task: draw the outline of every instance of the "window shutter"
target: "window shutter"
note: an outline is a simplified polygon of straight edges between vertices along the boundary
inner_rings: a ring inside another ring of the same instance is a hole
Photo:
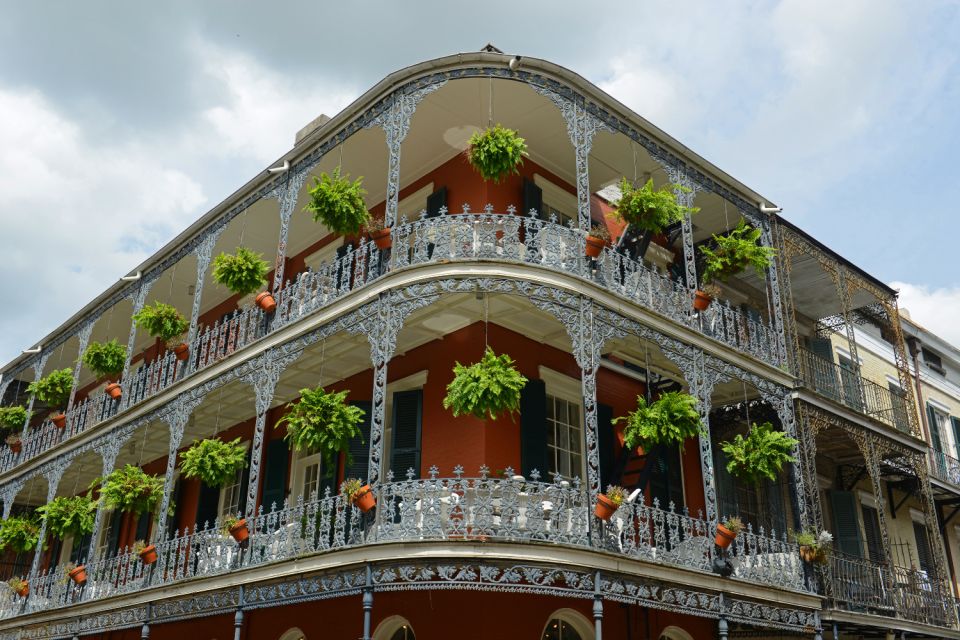
[[[832,363],[834,361],[831,341],[829,339],[817,338],[809,338],[809,350],[816,355]]]
[[[878,513],[875,508],[867,505],[861,505],[862,514],[868,553],[870,560],[877,562],[883,562],[884,558]]]
[[[109,534],[106,543],[106,556],[108,557],[116,552],[119,540],[120,531],[123,512],[118,510],[114,510],[111,516]]]
[[[785,532],[787,527],[786,516],[785,503],[783,499],[783,484],[779,479],[775,481],[764,480],[764,492],[766,496],[770,518],[768,532],[771,528],[779,534]],[[786,475],[781,471],[780,478]]]
[[[543,210],[542,191],[533,181],[525,178],[523,181],[522,192],[522,215],[528,216],[531,210],[535,210],[539,218],[544,219],[545,215]]]
[[[87,534],[78,540],[74,538],[73,547],[70,556],[70,561],[76,564],[83,564],[82,559],[88,557],[91,544],[91,534]]]
[[[682,480],[682,471],[679,447],[668,447],[660,446],[652,449],[648,456],[646,464],[653,465],[649,479],[651,502],[656,499],[661,509],[669,509],[671,502],[677,511],[681,511],[685,503],[684,500]]]
[[[740,513],[734,479],[727,470],[727,457],[717,442],[713,443],[714,472],[717,494],[719,513],[721,519]]]
[[[541,473],[542,477],[549,478],[548,473],[551,468],[548,461],[547,449],[546,392],[544,380],[529,379],[521,392],[520,405],[521,447],[521,474],[528,478],[532,469],[536,469]]]
[[[263,491],[261,503],[265,512],[282,509],[286,495],[287,475],[289,456],[289,447],[286,439],[275,439],[267,442],[267,448],[265,464]]]
[[[173,502],[174,510],[174,514],[166,519],[166,529],[168,538],[172,538],[176,536],[177,530],[179,526],[180,516],[182,505],[183,483],[182,478],[178,477],[175,483],[172,494],[174,498]]]
[[[960,461],[960,421],[957,417],[951,416],[951,421],[954,434],[954,442],[956,453],[956,458]]]
[[[447,207],[447,187],[442,187],[427,197],[426,210],[426,217],[429,218],[437,217],[441,215],[441,210],[443,207]]]
[[[212,526],[218,515],[220,489],[209,487],[201,482],[196,519],[196,528],[202,528],[206,525]]]
[[[238,510],[240,514],[245,513],[247,504],[249,477],[249,467],[245,467],[241,473],[240,486],[239,484],[240,493],[238,505]]]
[[[393,436],[391,460],[391,468],[398,479],[404,479],[408,469],[413,468],[415,479],[420,477],[420,460],[422,405],[422,390],[418,389],[410,391],[396,392],[393,399],[393,417],[392,432]]]
[[[372,403],[368,401],[356,401],[349,404],[361,408],[364,412],[364,417],[359,425],[361,436],[350,440],[349,451],[352,461],[346,469],[344,477],[366,479],[369,471],[370,432],[371,428]]]
[[[857,557],[863,557],[860,530],[857,517],[857,501],[853,492],[833,490],[829,492],[830,501],[836,535],[836,546],[842,552]]]
[[[598,431],[598,447],[600,470],[601,490],[605,490],[607,486],[617,481],[613,476],[615,463],[614,446],[613,410],[610,406],[598,403],[596,407]],[[540,469],[547,481],[551,479],[545,475],[546,470]]]
[[[152,514],[148,512],[139,514],[136,529],[135,540],[148,540],[149,536]]]
[[[913,521],[913,528],[917,546],[917,551],[920,569],[928,573],[929,576],[931,565],[931,552],[926,528],[924,524]]]

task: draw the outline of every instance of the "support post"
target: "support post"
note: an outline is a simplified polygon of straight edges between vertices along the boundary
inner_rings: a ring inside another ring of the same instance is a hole
[[[244,589],[242,583],[239,587],[239,599],[237,611],[236,610],[234,621],[234,640],[240,640],[241,638],[242,630],[244,622]]]
[[[171,499],[171,495],[173,487],[173,479],[177,458],[177,454],[183,438],[185,427],[194,409],[202,402],[203,396],[183,400],[179,399],[174,401],[175,407],[163,418],[169,428],[169,439],[167,464],[164,479],[164,492],[151,540],[152,544],[166,537],[166,530],[164,526]]]
[[[145,619],[141,629],[141,640],[149,640],[150,636],[150,628],[149,623],[151,616],[152,610],[152,606],[148,601],[147,606],[147,610]]]
[[[93,447],[102,457],[102,476],[106,476],[113,471],[120,450],[132,433],[131,429],[107,435],[99,444]],[[95,518],[94,525],[90,538],[91,542],[87,554],[87,563],[92,562],[97,559],[97,544],[102,525],[104,509],[102,503],[98,506]]]
[[[373,588],[372,571],[371,567],[368,563],[366,566],[366,582],[363,591],[362,601],[363,613],[363,640],[371,640],[372,610],[374,597]]]
[[[729,640],[729,626],[725,614],[722,614],[718,621],[718,640]]]
[[[75,365],[73,377],[73,382],[67,406],[65,412],[68,417],[71,421],[70,427],[73,427],[71,415],[76,396],[83,356],[87,348],[96,319],[94,318],[88,320],[78,333],[79,348],[77,361]]]
[[[129,333],[124,367],[121,378],[122,392],[122,399],[119,401],[125,406],[129,406],[131,391],[129,373],[135,346],[137,327],[135,321],[131,320],[131,325]],[[136,292],[131,295],[133,302],[133,308],[132,315],[135,315],[143,309],[147,297],[154,281],[153,279],[149,280],[142,279],[137,282]]]
[[[277,254],[275,264],[274,276],[271,290],[275,295],[282,288],[284,273],[290,220],[297,203],[299,193],[308,175],[308,171],[304,169],[297,171],[291,169],[286,172],[286,181],[270,193],[279,200],[280,230]]]
[[[602,640],[603,601],[600,588],[601,584],[601,574],[598,570],[595,574],[595,578],[593,602],[593,614],[595,635],[595,640]]]
[[[49,504],[55,497],[60,479],[72,460],[68,458],[59,458],[50,463],[43,473],[47,481],[47,494],[46,503]],[[47,530],[47,520],[44,518],[41,523],[37,544],[35,548],[28,581],[32,583],[36,580]]]
[[[206,277],[212,258],[212,252],[223,228],[222,227],[209,233],[194,250],[197,263],[196,281],[194,289],[190,323],[188,334],[187,343],[192,349],[198,330],[199,318],[202,299],[202,294]],[[191,357],[191,362],[196,362],[195,357]]]
[[[686,285],[691,301],[697,288],[697,281],[696,258],[694,246],[691,215],[687,212],[682,220],[683,260]],[[684,207],[692,207],[696,196],[697,185],[687,174],[683,167],[667,164],[664,169],[674,187],[674,194],[678,204]]]
[[[34,364],[34,383],[38,382],[42,377],[45,366],[50,354],[42,352]],[[23,427],[21,436],[22,440],[26,438],[30,423],[30,421],[35,400],[35,396],[30,394],[26,409],[27,415]],[[20,455],[24,455],[22,452]]]

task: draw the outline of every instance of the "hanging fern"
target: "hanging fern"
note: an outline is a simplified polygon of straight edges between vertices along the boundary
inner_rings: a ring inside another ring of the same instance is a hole
[[[147,305],[132,317],[137,326],[147,331],[151,336],[159,338],[166,343],[183,334],[188,330],[190,323],[175,307],[158,301],[151,305]]]
[[[40,401],[52,408],[62,408],[69,398],[73,384],[73,373],[71,369],[66,368],[52,372],[47,376],[36,382],[32,383],[28,386],[28,393],[35,395]]]
[[[61,540],[70,535],[77,539],[93,531],[98,504],[89,496],[75,496],[73,497],[58,497],[49,503],[36,509],[46,521],[48,531],[53,535]]]
[[[126,349],[114,339],[106,343],[92,342],[85,351],[82,357],[82,361],[93,373],[99,377],[120,375],[124,369],[126,357]]]
[[[323,463],[322,467],[328,476],[334,471],[340,453],[347,454],[347,464],[350,464],[349,445],[351,440],[363,436],[359,427],[365,414],[364,410],[344,402],[350,391],[328,392],[319,386],[315,389],[300,389],[300,402],[287,404],[288,412],[276,423],[275,428],[284,424],[288,427],[286,438],[296,450],[301,452],[320,453]]]
[[[705,259],[705,266],[702,277],[704,283],[722,281],[745,270],[749,266],[753,267],[759,277],[764,278],[766,271],[776,253],[776,249],[758,244],[762,233],[760,229],[749,227],[742,218],[736,227],[726,236],[714,235],[713,239],[716,244],[716,250],[702,245],[700,250]]]
[[[10,549],[18,553],[30,551],[37,547],[40,530],[40,524],[37,518],[31,515],[21,515],[7,518],[0,523],[0,551]]]
[[[519,174],[519,167],[523,162],[523,156],[527,155],[527,148],[524,138],[520,137],[517,131],[503,127],[499,123],[494,127],[489,128],[482,132],[474,132],[469,141],[470,146],[468,154],[469,162],[484,180],[488,180],[498,183],[509,174]]]
[[[314,221],[320,222],[333,232],[344,235],[356,235],[369,222],[370,216],[364,201],[365,191],[362,187],[362,177],[352,182],[346,177],[341,177],[339,166],[331,174],[322,173],[319,179],[315,178],[314,185],[309,191],[311,199],[304,209],[313,214]]]
[[[162,500],[164,491],[164,477],[146,474],[141,468],[128,464],[122,468],[114,471],[105,477],[95,480],[91,487],[100,486],[100,496],[107,508],[136,514],[152,512]]]
[[[11,406],[9,407],[0,407],[0,431],[17,431],[22,430],[28,419],[28,412],[23,406]]]
[[[248,465],[248,460],[245,447],[239,437],[229,442],[214,438],[196,441],[183,453],[180,467],[183,477],[190,478],[199,478],[206,486],[214,488],[220,488],[236,477],[237,473]]]
[[[764,478],[775,481],[784,464],[796,460],[791,454],[798,441],[782,431],[775,430],[770,422],[753,425],[747,437],[738,434],[731,440],[719,444],[728,461],[726,467],[730,474],[752,485],[759,485]]]
[[[697,400],[689,394],[681,392],[668,392],[652,403],[648,404],[643,396],[638,396],[636,409],[625,416],[618,417],[613,423],[625,421],[624,438],[624,445],[631,449],[640,446],[647,452],[656,445],[673,446],[679,445],[681,449],[687,439],[704,435],[701,418],[697,406]]]
[[[677,184],[667,184],[655,190],[652,178],[639,188],[634,187],[626,178],[622,178],[620,184],[621,197],[614,204],[618,216],[633,227],[658,234],[668,227],[683,220],[688,213],[693,214],[699,211],[699,207],[686,207],[677,202],[675,191],[689,192],[689,189]]]
[[[497,356],[491,348],[487,347],[483,356],[479,362],[468,366],[456,362],[454,369],[455,378],[447,385],[447,394],[443,401],[444,408],[451,409],[454,416],[471,415],[482,420],[489,419],[496,420],[498,415],[507,412],[512,416],[519,410],[520,394],[528,379],[516,369],[514,362],[508,354]]]
[[[213,263],[213,277],[215,281],[224,286],[234,293],[243,296],[248,295],[258,290],[266,284],[270,265],[263,259],[261,254],[244,247],[238,247],[234,255],[222,253],[215,257]]]

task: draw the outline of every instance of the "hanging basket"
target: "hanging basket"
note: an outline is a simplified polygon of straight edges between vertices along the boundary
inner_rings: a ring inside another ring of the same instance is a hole
[[[715,537],[715,544],[722,549],[727,549],[736,538],[736,534],[722,524],[718,524],[717,527]]]
[[[363,513],[367,513],[376,506],[376,499],[369,484],[366,484],[353,496],[352,501]]]
[[[594,514],[600,519],[604,521],[608,521],[618,509],[618,505],[604,494],[598,494]]]
[[[69,578],[75,583],[80,586],[86,585],[87,580],[87,576],[86,569],[84,565],[80,565],[75,568],[69,572]]]
[[[270,292],[264,291],[259,294],[255,299],[256,304],[264,311],[267,313],[272,313],[276,310],[277,306],[276,300]]]
[[[146,565],[152,565],[157,561],[158,557],[155,545],[151,544],[144,548],[139,552],[139,556],[142,562]]]
[[[246,521],[245,519],[241,519],[229,528],[229,532],[236,542],[241,543],[247,540],[249,536],[249,532]]]
[[[59,413],[50,416],[50,420],[55,426],[57,428],[61,430],[65,428],[66,424],[66,415],[63,413]]]

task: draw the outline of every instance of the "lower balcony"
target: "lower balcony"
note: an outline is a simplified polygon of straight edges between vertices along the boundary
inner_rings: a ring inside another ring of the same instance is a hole
[[[930,468],[930,472],[936,478],[944,482],[960,487],[960,460],[957,459],[942,451],[930,448],[929,452]]]

